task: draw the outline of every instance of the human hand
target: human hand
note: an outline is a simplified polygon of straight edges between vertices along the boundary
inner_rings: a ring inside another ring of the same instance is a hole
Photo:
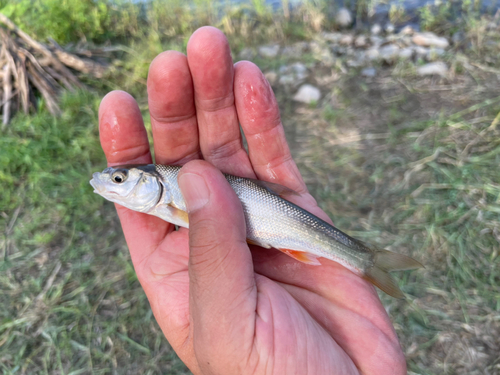
[[[293,202],[331,223],[310,195],[290,154],[273,92],[258,68],[250,62],[239,62],[233,66],[227,41],[221,31],[205,26],[195,32],[188,43],[187,56],[173,50],[162,53],[151,64],[148,80],[149,108],[152,122],[156,163],[182,165],[192,160],[180,171],[179,182],[189,209],[190,229],[175,230],[174,226],[155,217],[116,206],[138,278],[146,293],[157,321],[173,348],[194,374],[406,374],[405,360],[391,323],[373,287],[367,282],[336,263],[323,259],[320,267],[306,265],[272,249],[246,245],[244,219],[240,203],[222,175],[215,167],[227,173],[279,183],[297,191],[299,195],[290,198]],[[147,136],[138,106],[130,95],[117,91],[109,94],[102,101],[99,113],[101,143],[110,166],[124,164],[146,164],[152,162]],[[239,123],[245,133],[249,150],[248,155],[242,145]]]

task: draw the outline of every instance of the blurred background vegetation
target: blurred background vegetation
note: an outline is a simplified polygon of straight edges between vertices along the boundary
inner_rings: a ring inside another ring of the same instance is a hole
[[[255,53],[252,58],[271,78],[281,67],[300,62],[312,73],[308,80],[321,88],[322,100],[305,105],[292,101],[290,88],[273,83],[292,151],[313,194],[339,227],[362,239],[414,257],[426,265],[425,270],[397,275],[409,300],[399,301],[381,296],[400,337],[412,374],[500,374],[500,224],[500,156],[498,124],[500,120],[500,40],[498,22],[490,3],[466,0],[424,4],[410,12],[399,2],[382,3],[387,9],[385,21],[401,27],[407,24],[451,38],[458,33],[462,38],[442,57],[451,69],[446,77],[420,77],[415,73],[422,61],[375,62],[376,78],[361,76],[361,69],[338,57],[333,64],[323,64],[311,50],[299,55],[267,57]],[[261,0],[245,2],[154,0],[148,2],[73,0],[2,0],[0,10],[27,33],[44,44],[50,37],[70,52],[84,46],[114,46],[104,78],[80,77],[86,88],[60,94],[61,116],[51,116],[42,98],[37,97],[38,113],[17,114],[0,133],[0,368],[3,374],[178,374],[189,373],[170,348],[157,325],[135,275],[113,206],[93,193],[88,182],[92,173],[106,166],[98,140],[97,113],[101,96],[113,89],[127,90],[136,98],[150,130],[145,83],[150,62],[159,53],[170,48],[184,51],[190,34],[202,25],[214,25],[227,33],[236,61],[241,51],[275,43],[283,47],[301,42],[320,43],[323,33],[337,30],[337,4],[321,0],[301,2],[290,7],[288,1],[273,5]],[[369,34],[371,16],[379,2],[362,0],[345,2],[356,19],[355,29],[346,33]]]

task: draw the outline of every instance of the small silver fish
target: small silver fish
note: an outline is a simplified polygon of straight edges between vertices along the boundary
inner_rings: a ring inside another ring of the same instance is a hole
[[[297,193],[281,185],[252,179],[238,177],[226,174],[225,177],[242,203],[246,222],[246,235],[248,243],[268,248],[275,248],[298,260],[308,264],[321,265],[317,257],[323,257],[339,263],[361,277],[366,279],[391,296],[404,299],[404,295],[388,272],[396,270],[406,270],[423,267],[420,263],[409,257],[385,250],[375,248],[353,238],[305,210],[280,196]],[[90,183],[98,194],[109,200],[133,210],[156,216],[176,225],[188,228],[189,224],[185,203],[177,182],[180,166],[149,165],[119,166],[105,168],[103,172],[94,173]]]

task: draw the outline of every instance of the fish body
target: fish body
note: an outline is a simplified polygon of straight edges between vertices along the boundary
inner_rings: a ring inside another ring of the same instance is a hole
[[[353,238],[316,216],[280,196],[295,193],[289,189],[277,184],[224,174],[226,178],[241,202],[246,222],[246,236],[249,243],[268,248],[275,248],[298,260],[310,264],[321,265],[317,257],[325,258],[339,263],[356,274],[368,280],[390,295],[399,298],[404,297],[393,278],[389,275],[388,271],[418,268],[422,265],[409,257],[384,250],[376,249]],[[103,172],[94,173],[93,178],[90,182],[95,192],[110,200],[133,210],[153,215],[178,226],[189,227],[186,205],[177,182],[177,177],[181,167],[149,164],[151,165],[107,167]]]

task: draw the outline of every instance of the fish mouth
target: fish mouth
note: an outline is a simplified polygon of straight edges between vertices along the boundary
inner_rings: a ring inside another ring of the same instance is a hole
[[[101,173],[97,172],[92,175],[93,178],[89,181],[90,185],[94,188],[94,191],[93,192],[100,195],[106,190],[104,184],[100,181],[99,176],[100,178]]]
[[[102,181],[101,177],[102,173],[98,172],[97,172],[92,175],[93,178],[89,181],[90,185],[94,188],[93,192],[104,197],[115,196],[120,196],[120,194],[114,191],[108,189],[106,183]]]

